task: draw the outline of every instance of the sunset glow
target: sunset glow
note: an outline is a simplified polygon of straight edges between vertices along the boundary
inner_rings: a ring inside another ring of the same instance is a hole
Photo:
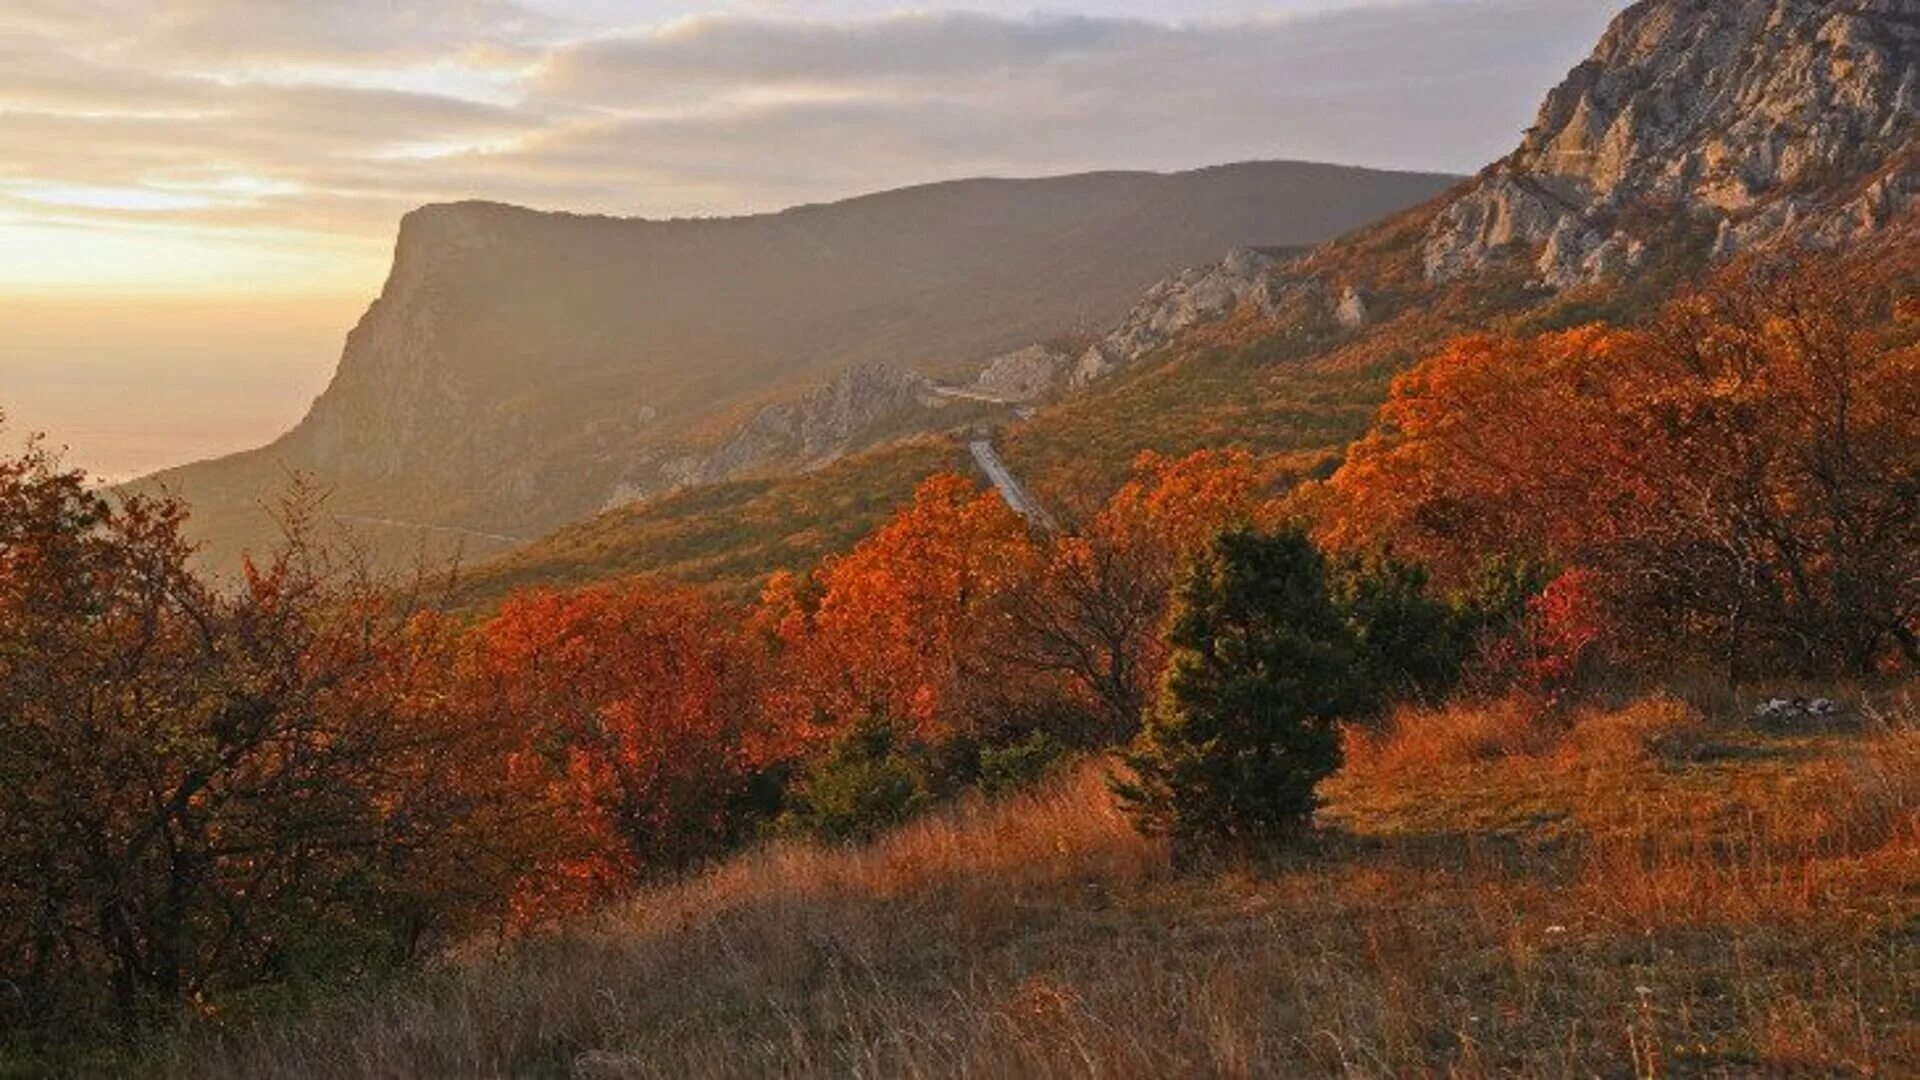
[[[372,298],[378,291],[400,216],[425,202],[477,198],[572,211],[652,216],[741,214],[965,175],[1040,175],[1113,168],[1178,169],[1231,160],[1293,158],[1401,168],[1468,170],[1495,152],[1526,119],[1525,102],[1578,52],[1615,6],[1573,1],[1210,0],[1176,5],[1124,0],[1045,5],[995,0],[946,11],[879,0],[719,3],[473,0],[427,5],[115,0],[17,0],[0,14],[0,299],[237,298]],[[72,432],[76,460],[170,464],[166,449],[101,445],[77,433],[95,420],[12,401],[13,425]],[[1195,77],[1139,95],[1135,72],[1172,65]],[[139,416],[145,401],[100,398],[93,409]],[[61,355],[86,354],[93,330],[80,323]],[[6,361],[15,370],[44,363],[16,347]],[[304,372],[315,358],[279,358]],[[1432,90],[1408,99],[1409,79]]]

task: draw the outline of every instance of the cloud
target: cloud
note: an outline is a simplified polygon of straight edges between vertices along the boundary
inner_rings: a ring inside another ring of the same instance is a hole
[[[11,0],[0,12],[0,211],[80,221],[158,221],[222,228],[277,228],[385,238],[404,209],[432,199],[480,197],[589,211],[664,214],[764,209],[965,174],[1040,174],[1104,167],[1176,168],[1257,157],[1296,157],[1374,165],[1471,170],[1511,146],[1543,91],[1584,53],[1619,0],[1424,0],[1295,17],[1189,22],[1084,15],[1050,17],[930,12],[827,19],[708,15],[583,36],[552,16],[503,0],[403,4],[390,0],[166,0]]]
[[[434,0],[417,4],[383,0],[168,0],[122,42],[132,54],[228,68],[271,64],[380,65],[402,60],[439,60],[489,43],[525,41],[555,31],[559,23],[506,0]]]
[[[685,18],[651,31],[609,36],[554,51],[541,74],[542,90],[615,102],[682,89],[704,91],[736,85],[855,84],[880,80],[937,83],[945,79],[1029,70],[1067,56],[1097,52],[1120,55],[1133,43],[1171,33],[1172,29],[1138,21],[1081,17],[1010,19],[970,13],[912,13],[882,18],[840,22],[713,16]]]

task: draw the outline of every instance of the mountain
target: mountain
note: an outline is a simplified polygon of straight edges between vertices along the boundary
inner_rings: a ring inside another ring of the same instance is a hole
[[[794,400],[851,372],[886,365],[898,373],[845,384],[898,398],[901,377],[969,379],[994,356],[1115,322],[1152,282],[1234,245],[1300,245],[1316,242],[1440,191],[1452,178],[1270,161],[1167,175],[1115,172],[1036,180],[964,180],[736,219],[653,221],[580,216],[474,202],[423,207],[402,220],[389,280],[349,337],[335,377],[296,429],[263,449],[171,470],[152,478],[194,504],[194,527],[216,564],[272,536],[262,505],[298,471],[331,490],[328,509],[378,549],[444,536],[485,552],[605,507],[700,480],[793,467],[849,449],[866,422],[816,423],[801,459],[787,456],[772,407],[818,412],[821,400]],[[845,404],[873,412],[859,393]]]
[[[1284,456],[1301,476],[1325,474],[1367,425],[1392,376],[1456,334],[1487,331],[1533,332],[1600,319],[1631,323],[1722,260],[1742,252],[1837,247],[1908,280],[1920,273],[1920,109],[1920,0],[1642,0],[1619,15],[1592,55],[1551,92],[1518,149],[1452,190],[1301,255],[1239,251],[1158,283],[1086,346],[1015,354],[991,364],[976,386],[999,380],[1018,397],[1057,401],[1006,427],[1004,456],[1041,497],[1069,507],[1112,488],[1137,453],[1225,446]],[[483,603],[514,587],[647,572],[748,585],[769,568],[804,564],[860,535],[932,469],[968,467],[954,446],[922,442],[878,449],[801,477],[735,483],[629,506],[568,527],[477,570],[467,596]]]

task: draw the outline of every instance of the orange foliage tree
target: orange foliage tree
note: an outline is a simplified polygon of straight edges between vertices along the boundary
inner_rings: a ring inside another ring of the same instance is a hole
[[[757,621],[774,636],[782,653],[781,684],[768,697],[784,728],[793,732],[830,733],[869,716],[884,716],[924,736],[935,737],[967,728],[973,722],[989,640],[1003,629],[1003,599],[1028,579],[1037,554],[1024,522],[995,495],[954,474],[938,474],[921,483],[909,506],[845,555],[829,561],[806,577],[781,575],[769,583]]]
[[[333,566],[304,542],[304,517],[295,507],[285,548],[232,587],[214,588],[188,570],[180,505],[164,500],[109,501],[39,448],[0,463],[0,986],[0,1039],[16,1030],[81,1034],[98,1022],[129,1028],[192,1001],[213,1006],[229,993],[263,981],[393,963],[499,916],[513,881],[539,862],[547,840],[539,790],[518,784],[503,765],[513,737],[449,705],[457,642],[400,596]]]
[[[1033,586],[1012,596],[1006,612],[1013,632],[1002,639],[997,658],[1005,669],[1036,671],[1061,681],[1096,713],[1096,738],[1114,742],[1131,736],[1162,664],[1160,632],[1165,621],[1171,583],[1182,558],[1230,527],[1271,524],[1276,505],[1265,496],[1271,481],[1254,455],[1239,451],[1198,451],[1177,459],[1146,451],[1135,460],[1132,477],[1075,533],[1057,538]]]
[[[525,735],[515,769],[544,778],[552,796],[570,808],[570,823],[591,838],[555,877],[526,882],[522,899],[530,915],[617,890],[637,873],[677,868],[723,849],[737,829],[729,811],[765,760],[767,748],[755,722],[753,657],[745,647],[737,615],[689,587],[632,582],[570,593],[536,592],[517,596],[479,630],[463,696],[493,724]]]
[[[1759,670],[1866,670],[1892,655],[1920,661],[1920,357],[1909,324],[1896,319],[1888,288],[1841,264],[1821,260],[1795,271],[1753,263],[1732,269],[1642,330],[1587,328],[1525,340],[1465,338],[1397,380],[1373,432],[1357,445],[1325,494],[1319,536],[1336,549],[1388,544],[1457,581],[1491,554],[1517,554],[1590,569],[1625,643],[1645,653],[1709,657],[1737,676]]]

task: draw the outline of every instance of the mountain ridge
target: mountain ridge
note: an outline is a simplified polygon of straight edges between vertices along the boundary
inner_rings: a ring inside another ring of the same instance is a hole
[[[1920,72],[1920,0],[1735,0],[1644,0],[1622,12],[1590,57],[1547,94],[1539,122],[1515,151],[1450,191],[1295,257],[1251,262],[1243,254],[1195,268],[1150,289],[1090,352],[1130,342],[1057,404],[1009,428],[1006,457],[1042,498],[1059,505],[1112,489],[1135,454],[1225,446],[1281,456],[1296,477],[1323,474],[1365,428],[1392,375],[1459,333],[1540,331],[1599,319],[1633,322],[1734,254],[1843,245],[1902,274],[1899,252],[1919,241],[1920,153],[1911,96]],[[483,602],[517,586],[643,572],[740,582],[741,567],[768,569],[830,550],[791,541],[817,534],[808,506],[845,506],[841,491],[865,472],[900,499],[904,462],[953,459],[911,447],[838,464],[828,473],[764,489],[733,486],[715,494],[730,514],[749,519],[778,506],[791,517],[783,534],[770,523],[731,548],[690,559],[668,536],[707,535],[699,504],[671,500],[582,522],[480,569],[467,594]],[[1697,130],[1704,117],[1726,133],[1712,153],[1723,169],[1748,178],[1739,212],[1697,190],[1718,174],[1688,165],[1697,147],[1672,133]],[[1607,161],[1593,190],[1566,186],[1568,131],[1583,125],[1615,134],[1624,156]],[[1797,116],[1821,130],[1876,133],[1857,150],[1781,169],[1778,150],[1798,133]],[[1668,123],[1649,136],[1642,115],[1694,117],[1698,125]],[[1704,66],[1717,70],[1713,79],[1675,78]],[[1768,167],[1741,175],[1737,165],[1750,157]],[[1436,244],[1453,260],[1436,273]],[[1721,83],[1750,91],[1740,99]]]
[[[336,376],[295,429],[266,448],[166,471],[148,480],[184,494],[215,562],[271,540],[272,526],[260,509],[293,471],[313,474],[339,514],[517,534],[540,533],[620,498],[668,491],[762,407],[797,397],[848,369],[877,362],[927,376],[967,378],[994,356],[1120,318],[1136,295],[1162,277],[1241,243],[1311,243],[1457,182],[1456,177],[1265,161],[1168,174],[1114,171],[1059,178],[954,180],[748,217],[655,221],[557,213],[475,201],[425,206],[402,220],[391,277],[349,336]]]

